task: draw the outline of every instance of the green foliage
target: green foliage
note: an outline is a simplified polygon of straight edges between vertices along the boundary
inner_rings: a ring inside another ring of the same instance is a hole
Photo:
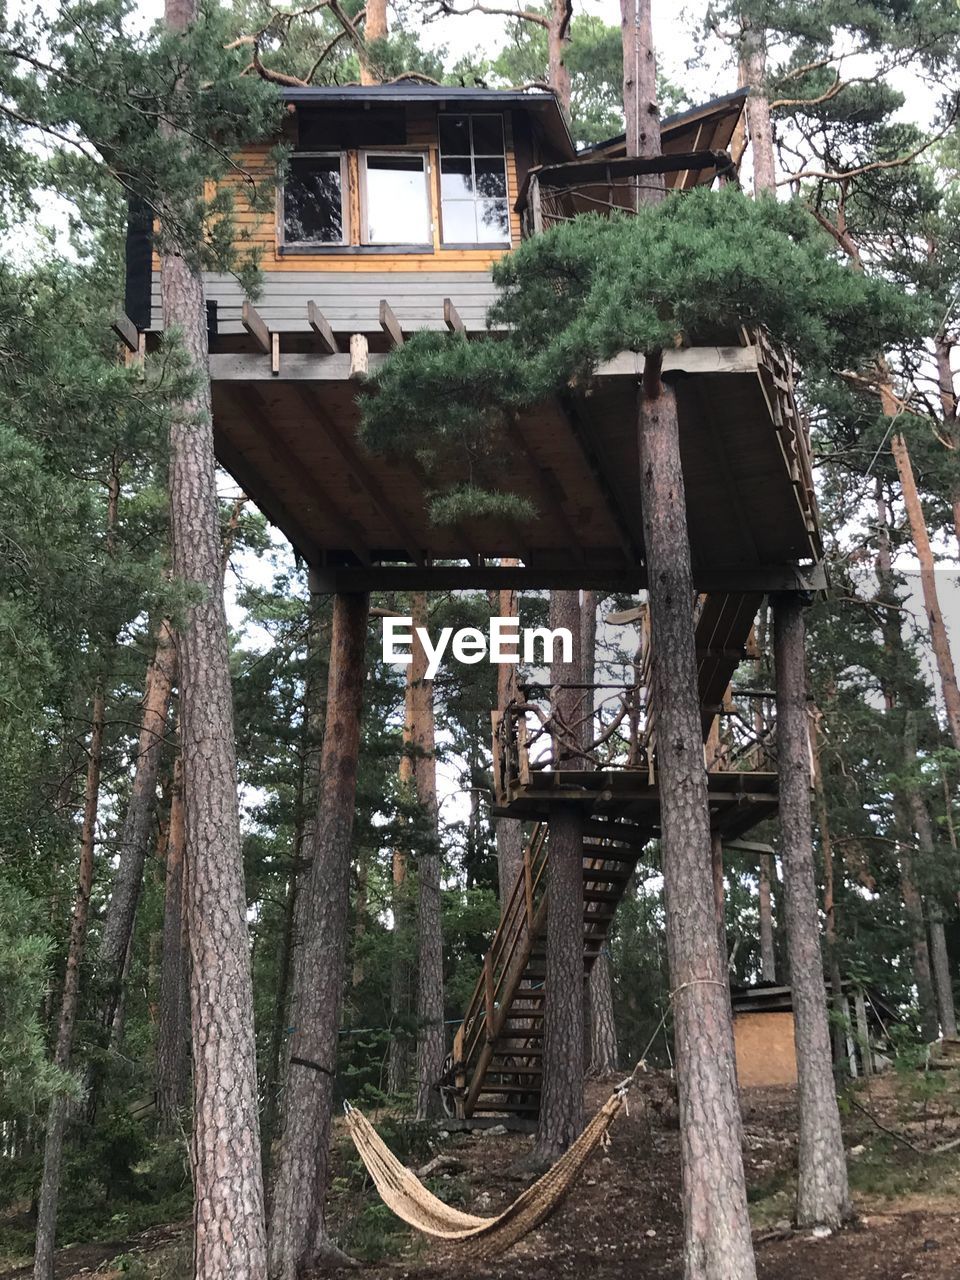
[[[829,240],[798,202],[751,201],[732,188],[716,193],[700,189],[624,217],[583,216],[530,240],[498,264],[493,274],[503,293],[491,311],[490,322],[508,329],[505,336],[467,343],[458,335],[416,334],[372,379],[372,393],[364,400],[362,432],[366,445],[380,452],[415,453],[425,464],[436,463],[438,455],[459,449],[476,456],[490,446],[491,429],[511,413],[544,399],[574,380],[587,380],[599,362],[623,350],[646,351],[702,340],[704,334],[736,332],[739,325],[764,326],[815,372],[858,364],[909,330],[915,331],[927,324],[924,306],[881,281],[853,273],[836,260]]]
[[[32,1114],[58,1092],[65,1091],[77,1096],[78,1088],[74,1078],[56,1069],[47,1058],[44,1031],[38,1013],[50,976],[51,940],[41,932],[37,907],[20,886],[0,874],[0,1121],[9,1121]]]
[[[429,518],[433,524],[450,526],[464,520],[489,519],[522,523],[534,520],[537,516],[537,510],[529,500],[521,496],[498,490],[488,491],[474,485],[464,484],[447,493],[441,493],[431,498],[428,505]]]

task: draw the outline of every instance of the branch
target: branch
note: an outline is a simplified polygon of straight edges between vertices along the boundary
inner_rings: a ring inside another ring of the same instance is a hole
[[[847,171],[835,172],[824,170],[806,170],[779,180],[777,185],[782,186],[808,179],[844,183],[850,179],[867,173],[893,169],[910,163],[946,136],[952,127],[958,110],[955,105],[946,124],[940,131],[906,154],[887,160],[876,161],[856,167]]]
[[[535,11],[488,6],[476,0],[468,7],[461,9],[456,8],[449,0],[440,0],[440,10],[450,16],[466,16],[471,13],[478,12],[489,15],[505,16],[539,25],[545,29],[549,29],[550,21],[546,16]]]
[[[297,77],[268,68],[261,62],[259,47],[259,37],[255,37],[253,44],[252,64],[258,75],[263,79],[270,82],[293,87],[305,87],[308,82]]]

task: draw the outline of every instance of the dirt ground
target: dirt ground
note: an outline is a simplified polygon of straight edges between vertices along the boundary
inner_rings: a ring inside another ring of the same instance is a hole
[[[796,1102],[794,1089],[749,1090],[743,1095],[744,1149],[760,1280],[956,1280],[960,1275],[960,1140],[960,1087],[955,1083],[932,1098],[889,1076],[854,1095],[871,1115],[847,1106],[844,1125],[857,1218],[844,1231],[823,1237],[789,1229],[796,1162]],[[339,1274],[383,1280],[538,1280],[586,1276],[594,1280],[680,1280],[682,1237],[676,1116],[665,1085],[653,1087],[650,1101],[613,1122],[610,1150],[595,1154],[575,1190],[554,1217],[495,1264],[469,1267],[453,1252],[413,1236],[400,1238],[400,1256]],[[530,1179],[510,1172],[529,1150],[531,1138],[514,1134],[456,1134],[441,1141],[436,1148],[458,1161],[449,1175],[458,1203],[473,1213],[493,1215],[516,1197]],[[81,1246],[60,1252],[56,1280],[134,1275],[160,1280],[189,1280],[189,1224],[173,1224],[129,1241]],[[590,1083],[585,1101],[590,1112],[608,1095],[609,1084]],[[357,1213],[357,1196],[334,1200],[332,1217]],[[14,1280],[29,1274],[29,1268],[2,1273],[0,1280]],[[367,1205],[375,1201],[373,1191],[358,1193]],[[433,1184],[443,1195],[444,1178]]]

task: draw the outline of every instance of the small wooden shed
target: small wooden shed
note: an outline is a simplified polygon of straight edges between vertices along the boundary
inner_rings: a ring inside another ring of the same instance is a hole
[[[732,995],[736,1055],[739,1085],[743,1088],[797,1084],[797,1072],[791,987],[782,985],[758,984],[734,989]],[[874,990],[844,979],[842,987],[848,1026],[844,1039],[845,1052],[839,1067],[853,1077],[872,1074],[878,1067],[883,1056],[876,1051],[888,1044],[887,1029],[892,1022],[899,1021],[899,1014]],[[826,985],[829,1000],[831,994],[829,981]]]

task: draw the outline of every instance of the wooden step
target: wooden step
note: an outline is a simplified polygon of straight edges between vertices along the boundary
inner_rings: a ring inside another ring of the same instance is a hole
[[[481,1088],[479,1096],[489,1099],[491,1095],[510,1097],[517,1095],[532,1095],[541,1093],[541,1086],[528,1084],[512,1086],[485,1086]]]
[[[488,1075],[528,1075],[540,1077],[541,1073],[541,1068],[537,1066],[508,1066],[496,1067],[491,1065],[488,1069]]]

